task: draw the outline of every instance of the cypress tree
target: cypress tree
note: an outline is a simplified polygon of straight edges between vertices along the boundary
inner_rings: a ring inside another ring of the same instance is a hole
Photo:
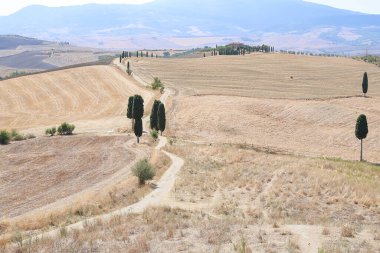
[[[131,75],[130,67],[130,63],[128,60],[127,67],[127,71],[128,75]]]
[[[136,55],[138,59],[139,56],[139,52],[137,50]]]
[[[134,131],[135,135],[137,138],[137,143],[139,143],[139,139],[142,135],[143,131],[143,127],[142,120],[141,118],[137,118],[136,120],[135,118]]]
[[[122,56],[120,55],[119,63],[120,62],[121,64],[122,60]]]
[[[128,100],[127,118],[132,119],[133,119],[133,108],[134,96],[130,96]]]
[[[363,161],[363,138],[364,140],[367,136],[368,132],[368,127],[367,120],[366,116],[362,114],[362,115],[359,116],[357,120],[355,132],[356,137],[361,141],[361,148],[360,161]]]
[[[153,129],[158,130],[158,122],[157,124],[158,118],[158,108],[161,103],[161,101],[157,100],[155,100],[151,111],[150,120],[150,127],[153,131]]]
[[[205,52],[203,56],[206,57],[206,53]]]
[[[134,129],[134,125],[133,110],[133,106],[134,96],[130,96],[128,100],[127,116],[127,118],[132,120],[132,129]]]
[[[133,101],[133,110],[132,108],[133,118],[135,119],[142,118],[144,113],[144,102],[143,98],[139,95],[135,95]]]
[[[147,51],[146,53],[146,57],[149,57],[149,55]]]
[[[157,120],[158,130],[161,130],[161,136],[164,130],[165,130],[166,124],[166,116],[165,107],[163,103],[160,103],[158,107],[157,116]]]
[[[363,78],[362,87],[363,95],[365,98],[365,96],[368,91],[368,79],[367,72],[365,72]]]

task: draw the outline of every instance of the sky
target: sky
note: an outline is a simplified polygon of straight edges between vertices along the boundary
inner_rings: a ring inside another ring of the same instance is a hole
[[[65,6],[86,4],[90,3],[109,4],[125,3],[134,4],[140,4],[153,1],[155,0],[63,0],[65,1],[59,0],[11,0],[13,1],[6,0],[2,0],[0,3],[0,16],[4,16],[9,15],[27,6],[31,5],[36,4],[54,7],[61,6]],[[305,0],[303,1],[318,3],[323,4],[342,9],[357,11],[365,13],[380,14],[380,0]]]

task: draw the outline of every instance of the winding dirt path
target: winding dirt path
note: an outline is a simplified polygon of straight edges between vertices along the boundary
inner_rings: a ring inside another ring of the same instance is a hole
[[[105,222],[109,221],[112,217],[119,216],[123,216],[134,213],[141,213],[150,206],[157,206],[166,202],[163,200],[167,199],[175,183],[176,177],[180,170],[184,164],[184,160],[173,154],[165,151],[161,151],[169,157],[171,161],[171,165],[156,184],[156,188],[150,193],[136,203],[121,209],[105,214],[97,216],[66,226],[67,231],[82,229],[87,225],[95,222],[98,220]],[[47,232],[45,232],[28,239],[27,240],[35,241],[40,239],[53,237],[60,235],[61,228],[57,228]],[[161,150],[168,142],[166,137],[160,136],[159,138],[159,142],[155,148],[157,150]],[[160,100],[164,103],[171,94],[171,90],[166,90]],[[121,173],[131,173],[124,170],[113,177],[110,180],[116,179]],[[137,150],[133,150],[136,154],[136,158],[141,157],[142,153]],[[146,125],[150,117],[144,117],[144,125]]]

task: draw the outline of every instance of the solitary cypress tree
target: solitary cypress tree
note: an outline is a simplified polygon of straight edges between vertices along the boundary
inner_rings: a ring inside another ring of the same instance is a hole
[[[139,118],[142,118],[144,113],[144,102],[143,98],[139,95],[135,95],[133,101],[133,117],[135,120]]]
[[[135,135],[137,138],[137,143],[139,143],[139,139],[142,135],[143,131],[143,127],[142,120],[141,118],[136,118],[138,119],[135,119],[134,131]]]
[[[120,55],[119,63],[120,62],[121,64],[122,60],[122,56]]]
[[[363,78],[362,87],[363,95],[365,98],[365,96],[368,91],[368,79],[367,72],[365,72]]]
[[[153,129],[158,130],[158,112],[158,108],[161,103],[161,101],[157,100],[155,100],[151,111],[150,120],[150,127],[153,131]]]
[[[127,71],[128,75],[131,75],[130,67],[130,63],[128,60],[127,67]]]
[[[365,139],[367,137],[368,131],[367,119],[365,115],[364,116],[363,114],[359,116],[357,120],[355,132],[356,137],[361,141],[361,148],[360,161],[363,161],[363,139]]]
[[[166,124],[166,116],[165,107],[163,103],[160,103],[158,107],[157,116],[157,122],[158,130],[161,130],[161,136],[164,130],[165,130]]]

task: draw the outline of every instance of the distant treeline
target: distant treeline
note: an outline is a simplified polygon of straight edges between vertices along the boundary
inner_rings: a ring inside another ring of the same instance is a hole
[[[367,56],[361,56],[353,57],[354,59],[364,61],[368,63],[374,64],[378,66],[379,68],[380,66],[380,56],[369,55]]]
[[[214,55],[243,55],[255,52],[262,52],[267,53],[274,52],[275,50],[273,46],[262,44],[264,45],[252,46],[246,45],[242,43],[232,43],[225,46],[216,46],[216,48],[211,50],[213,56]]]
[[[120,61],[121,63],[122,59],[134,57],[146,57],[157,58],[159,57],[158,54],[155,54],[152,52],[149,53],[148,51],[137,51],[133,52],[129,51],[122,51],[122,53],[120,55]],[[166,51],[165,53],[164,51],[164,57],[165,55]]]

